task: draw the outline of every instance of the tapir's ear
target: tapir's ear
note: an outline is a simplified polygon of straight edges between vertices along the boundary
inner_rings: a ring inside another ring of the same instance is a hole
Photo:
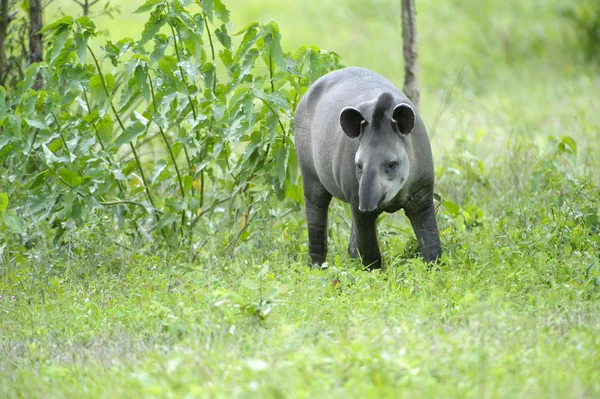
[[[367,123],[366,119],[363,116],[359,110],[353,107],[346,107],[341,111],[340,118],[340,122],[342,129],[347,136],[351,138],[355,138],[359,136],[362,132]]]
[[[414,110],[410,105],[405,103],[396,105],[393,112],[393,121],[396,125],[401,133],[405,135],[409,134],[414,129],[415,121],[416,116]]]

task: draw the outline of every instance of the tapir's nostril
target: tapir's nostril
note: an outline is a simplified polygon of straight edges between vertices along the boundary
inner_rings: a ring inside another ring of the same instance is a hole
[[[369,209],[361,206],[359,204],[359,211],[364,212],[371,212],[375,210],[376,208],[376,206]]]

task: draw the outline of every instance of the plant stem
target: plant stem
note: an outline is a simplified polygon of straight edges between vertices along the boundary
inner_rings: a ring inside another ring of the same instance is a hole
[[[270,52],[269,55],[269,71],[270,83],[272,91],[273,93],[275,90],[273,80],[273,71],[272,60],[272,56]]]
[[[101,148],[105,153],[106,149],[100,137],[95,123],[92,126],[94,130],[96,138]],[[90,109],[90,104],[87,95],[87,91],[83,90],[84,97],[88,108],[88,114],[91,114]],[[121,181],[117,180],[116,180],[119,190],[123,196],[125,193],[125,191]],[[116,166],[110,156],[110,155],[107,154],[106,158],[110,165],[116,167]]]
[[[215,52],[211,33],[209,28],[208,23],[209,22],[205,14],[204,16],[204,20],[207,31],[208,37],[209,37],[209,41],[211,52],[212,60],[215,61]]]
[[[120,117],[113,104],[103,75],[100,66],[96,57],[89,45],[87,47],[89,51],[93,58],[104,88],[106,94],[109,99],[110,105],[119,125],[124,132],[126,130],[120,118]],[[152,206],[153,210],[156,210],[156,207],[152,198],[143,169],[136,150],[132,142],[129,142],[130,147],[134,156],[139,171],[143,182],[146,193],[148,197],[149,201]],[[154,216],[157,222],[159,219],[158,214],[154,211]]]
[[[205,13],[204,15],[204,24],[206,27],[211,53],[213,64],[216,60],[214,44],[212,39],[212,35],[209,26],[209,22]],[[204,170],[201,170],[200,173],[201,186],[200,195],[200,207],[202,207],[204,198]],[[209,123],[208,131],[211,131],[214,122],[214,118],[212,114],[211,115]],[[213,95],[216,95],[216,75],[214,80],[213,78],[213,85],[212,89]],[[203,148],[201,161],[206,155],[206,150]]]
[[[171,159],[174,165],[180,188],[180,189],[185,200],[185,193],[183,183],[181,176],[180,171],[178,166],[170,144],[162,127],[158,126],[162,137],[168,150]],[[154,89],[151,77],[149,73],[147,73],[148,80],[150,85],[153,105],[155,113],[159,113],[156,105]],[[185,210],[182,210],[182,222],[181,229],[185,224]]]
[[[70,150],[69,150],[65,136],[64,137],[62,126],[60,126],[59,122],[55,114],[51,111],[49,113],[53,118],[55,122],[58,127],[58,132],[64,145],[66,151],[70,154]],[[76,167],[77,171],[80,175],[84,175],[83,174],[81,170],[77,164],[73,165]]]
[[[200,176],[200,198],[199,205],[200,203],[200,208],[202,208],[204,199],[204,170],[202,170]]]
[[[277,113],[267,101],[261,98],[259,98],[273,113],[277,118],[278,122],[279,125],[282,130],[283,134],[283,138],[282,139],[284,144],[285,144],[285,140],[287,135],[287,133]]]
[[[37,152],[35,152],[38,158],[49,171],[53,174],[64,184],[68,187],[77,195],[82,198],[85,196],[79,192],[69,183],[60,176],[51,166],[46,163],[44,159],[37,154]]]
[[[143,208],[149,213],[153,213],[148,211],[146,207],[142,204],[138,202],[130,200],[119,200],[117,201],[100,201],[100,204],[104,206],[110,206],[125,205],[129,204],[131,205],[135,205]],[[155,211],[162,214],[164,212],[155,209]]]
[[[183,69],[180,64],[181,62],[181,57],[177,41],[177,36],[173,24],[169,23],[172,33],[174,41],[174,45],[181,75],[183,81],[187,88],[187,83]],[[195,121],[197,117],[197,112],[191,97],[188,93],[187,97],[190,103],[190,105],[194,119]],[[170,9],[168,3],[166,3],[169,14],[170,14]]]

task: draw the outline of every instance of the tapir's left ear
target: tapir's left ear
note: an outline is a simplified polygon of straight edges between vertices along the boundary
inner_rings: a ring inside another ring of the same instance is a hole
[[[346,107],[341,111],[340,118],[340,122],[342,129],[347,136],[351,138],[355,138],[359,136],[362,132],[367,123],[366,120],[358,109],[353,107]]]
[[[393,122],[397,125],[398,129],[402,134],[407,135],[414,129],[416,115],[413,109],[410,105],[404,103],[396,105],[393,112]]]

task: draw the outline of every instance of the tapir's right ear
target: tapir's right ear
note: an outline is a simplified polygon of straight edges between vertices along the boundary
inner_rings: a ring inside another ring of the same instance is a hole
[[[363,116],[359,110],[353,107],[346,107],[341,111],[340,118],[340,122],[342,129],[347,136],[351,138],[355,138],[359,136],[362,132],[367,123],[366,119]]]

